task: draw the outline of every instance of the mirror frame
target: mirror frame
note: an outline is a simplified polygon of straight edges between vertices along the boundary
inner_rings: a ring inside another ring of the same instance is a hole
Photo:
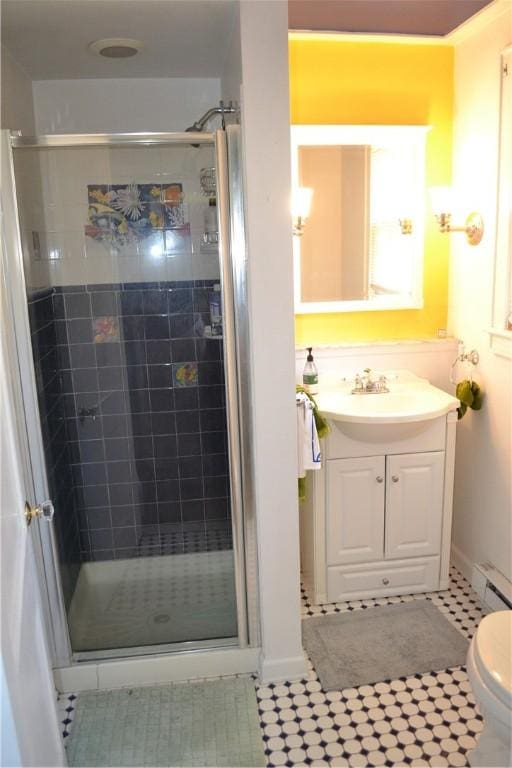
[[[431,127],[426,125],[291,125],[291,153],[292,189],[299,185],[299,146],[367,145],[378,144],[389,146],[402,147],[406,144],[415,148],[422,159],[419,175],[418,187],[423,190],[423,201],[425,194],[426,136]],[[372,299],[328,301],[322,302],[303,302],[301,296],[301,279],[300,236],[293,236],[294,276],[294,298],[295,314],[338,313],[360,311],[373,311],[407,309],[421,309],[423,305],[424,220],[424,201],[421,207],[422,214],[414,222],[415,233],[414,274],[411,294],[392,296],[379,296]]]
[[[512,219],[510,215],[512,204],[512,151],[510,145],[510,132],[512,128],[512,44],[501,53],[500,140],[498,178],[497,233],[495,251],[493,309],[493,327],[489,330],[491,347],[495,354],[512,359],[512,330],[507,329],[507,316],[512,310]]]

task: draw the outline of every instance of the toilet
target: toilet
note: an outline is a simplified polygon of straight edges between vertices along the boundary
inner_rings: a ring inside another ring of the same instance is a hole
[[[512,611],[507,610],[491,613],[482,620],[471,642],[467,658],[467,672],[476,702],[484,719],[484,728],[473,751],[468,755],[471,767],[498,766],[506,768],[512,765]]]

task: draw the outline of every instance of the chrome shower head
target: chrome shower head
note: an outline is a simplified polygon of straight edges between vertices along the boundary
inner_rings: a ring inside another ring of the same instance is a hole
[[[195,121],[192,125],[185,129],[185,132],[202,132],[209,121],[213,116],[218,114],[222,115],[222,127],[225,128],[224,117],[225,114],[232,114],[238,111],[237,107],[233,105],[233,102],[229,102],[229,106],[225,106],[221,100],[219,106],[208,110],[199,120]]]
[[[185,129],[185,132],[202,132],[204,128],[205,123],[200,121],[196,121],[198,122],[195,122],[190,126]]]

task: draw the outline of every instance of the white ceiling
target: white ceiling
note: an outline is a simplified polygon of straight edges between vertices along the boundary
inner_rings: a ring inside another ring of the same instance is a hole
[[[89,78],[186,77],[220,77],[233,25],[234,3],[230,0],[2,0],[2,41],[16,60],[33,80]],[[103,37],[125,37],[139,39],[145,43],[144,50],[135,57],[127,59],[108,59],[88,52],[88,43]]]

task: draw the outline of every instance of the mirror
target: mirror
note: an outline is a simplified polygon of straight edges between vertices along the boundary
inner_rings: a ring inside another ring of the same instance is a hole
[[[302,224],[302,234],[294,236],[295,314],[390,309],[417,308],[422,307],[423,226],[425,190],[425,140],[428,126],[390,126],[296,125],[291,128],[293,189],[304,187],[313,189],[309,216]]]

